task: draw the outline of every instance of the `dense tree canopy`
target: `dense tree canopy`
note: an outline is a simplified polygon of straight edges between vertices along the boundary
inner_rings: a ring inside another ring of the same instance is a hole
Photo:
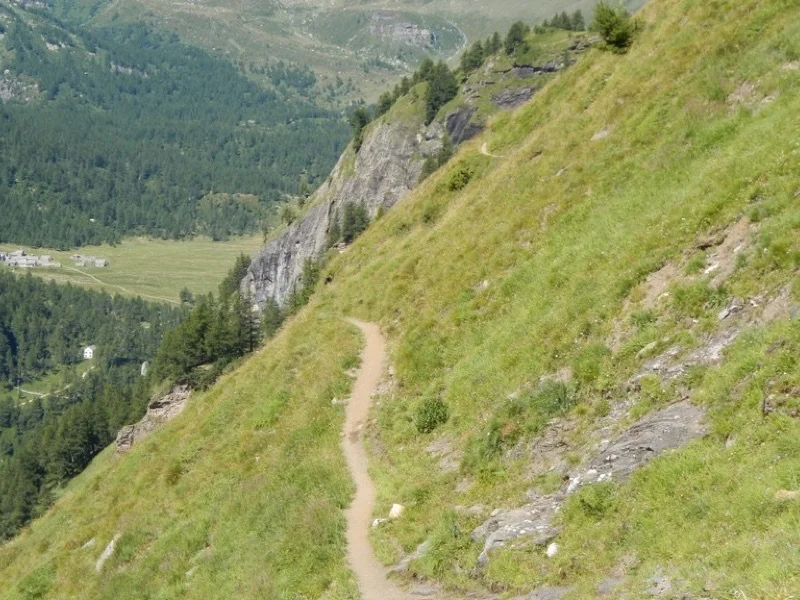
[[[203,232],[219,238],[256,229],[267,206],[287,192],[296,192],[303,172],[314,182],[326,176],[346,142],[347,127],[340,115],[321,109],[303,97],[264,90],[238,73],[232,65],[140,24],[89,31],[68,30],[40,16],[1,7],[9,23],[3,41],[11,59],[3,65],[11,77],[38,85],[38,96],[26,102],[19,98],[0,104],[0,128],[3,132],[3,145],[0,149],[0,199],[6,215],[0,223],[0,241],[59,247],[118,240],[125,234],[146,234],[175,239]],[[266,72],[285,87],[288,80],[302,88],[310,84],[309,72],[280,64]]]
[[[141,375],[141,364],[155,355],[164,331],[177,325],[183,316],[183,311],[165,305],[45,282],[32,276],[18,278],[12,274],[0,272],[0,540],[10,537],[29,520],[49,505],[53,490],[64,481],[80,472],[96,454],[110,442],[120,427],[141,417],[149,396],[149,381]],[[43,397],[23,392],[25,384],[57,369],[63,373],[58,390]],[[83,346],[96,345],[95,358],[90,362],[81,360]]]

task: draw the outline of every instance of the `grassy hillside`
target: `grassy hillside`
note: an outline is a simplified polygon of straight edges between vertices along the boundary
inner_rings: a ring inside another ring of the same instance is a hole
[[[800,172],[797,167],[800,100],[800,14],[796,0],[742,1],[656,0],[642,12],[642,29],[631,51],[625,56],[594,50],[518,111],[494,118],[486,136],[472,142],[407,200],[377,221],[346,253],[331,260],[314,301],[264,350],[206,394],[196,396],[187,413],[122,460],[105,453],[71,485],[54,509],[0,551],[4,598],[88,598],[354,598],[353,583],[344,565],[342,514],[350,489],[337,448],[343,409],[331,399],[345,397],[359,341],[341,317],[349,314],[381,323],[391,343],[395,376],[378,402],[370,429],[380,516],[396,501],[409,507],[402,519],[376,530],[374,543],[388,564],[430,539],[430,549],[409,570],[458,590],[486,588],[511,596],[544,585],[570,587],[568,598],[595,598],[598,583],[618,578],[617,598],[639,598],[667,577],[674,593],[721,598],[787,598],[799,590],[800,503],[783,492],[800,489],[799,324]],[[705,410],[708,435],[650,463],[625,483],[590,484],[569,498],[557,517],[559,552],[551,559],[534,543],[496,550],[482,569],[476,561],[483,546],[469,536],[493,508],[519,506],[562,485],[563,471],[541,469],[541,444],[557,438],[555,454],[569,468],[585,465],[599,436],[614,436],[641,417],[684,398]],[[447,405],[450,418],[429,434],[418,432],[419,406],[438,401]],[[120,535],[117,550],[99,575],[93,565],[113,536]]]

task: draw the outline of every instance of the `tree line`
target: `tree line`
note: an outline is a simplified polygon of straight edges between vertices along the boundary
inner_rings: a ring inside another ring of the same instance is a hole
[[[349,121],[352,132],[353,145],[356,152],[361,148],[365,128],[375,119],[387,113],[399,99],[407,94],[419,83],[425,82],[426,124],[430,123],[436,116],[441,108],[457,95],[460,82],[464,82],[469,75],[483,66],[488,58],[502,52],[509,56],[521,57],[530,50],[529,38],[531,34],[543,34],[554,29],[577,32],[586,31],[587,25],[582,11],[578,9],[569,15],[565,10],[531,27],[523,21],[518,21],[511,25],[504,37],[497,31],[485,40],[477,40],[461,54],[458,69],[452,70],[443,62],[435,63],[429,59],[424,60],[411,77],[404,77],[392,90],[382,93],[375,107],[359,106],[350,113]],[[595,15],[590,28],[601,34],[607,46],[617,51],[624,51],[629,47],[636,30],[635,22],[624,7],[616,7],[601,1],[595,9]],[[430,171],[431,163],[426,172]]]

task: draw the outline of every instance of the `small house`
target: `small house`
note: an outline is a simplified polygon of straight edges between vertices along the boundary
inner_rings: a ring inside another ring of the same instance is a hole
[[[147,376],[149,369],[149,363],[148,361],[144,361],[141,366],[140,373],[141,376],[143,377]]]
[[[87,360],[90,360],[94,358],[96,347],[95,345],[91,345],[84,348],[83,353],[83,358]]]

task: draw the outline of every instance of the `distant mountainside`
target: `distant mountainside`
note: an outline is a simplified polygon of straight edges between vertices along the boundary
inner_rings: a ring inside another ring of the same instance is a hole
[[[226,57],[244,72],[259,80],[264,69],[281,61],[289,64],[309,66],[319,78],[318,92],[331,102],[340,102],[361,97],[373,99],[400,75],[412,71],[422,58],[446,59],[457,56],[466,44],[495,31],[505,31],[513,21],[520,19],[530,23],[548,19],[558,12],[582,9],[588,16],[597,0],[563,0],[486,2],[471,0],[377,0],[366,2],[355,0],[269,0],[258,2],[253,0],[164,2],[151,0],[37,0],[62,19],[90,26],[142,20],[163,31],[177,32],[184,41]],[[642,6],[644,0],[629,0],[625,3],[631,8]]]
[[[319,108],[307,92],[314,79],[311,71],[278,65],[266,75],[279,83],[268,90],[243,76],[228,62],[180,42],[175,34],[159,33],[141,22],[86,30],[52,20],[49,11],[37,4],[25,8],[0,0],[0,201],[5,217],[0,224],[0,241],[59,247],[119,240],[124,235],[143,234],[174,239],[204,232],[218,239],[258,229],[267,208],[286,192],[297,192],[302,174],[312,184],[328,173],[349,135],[341,113]]]

